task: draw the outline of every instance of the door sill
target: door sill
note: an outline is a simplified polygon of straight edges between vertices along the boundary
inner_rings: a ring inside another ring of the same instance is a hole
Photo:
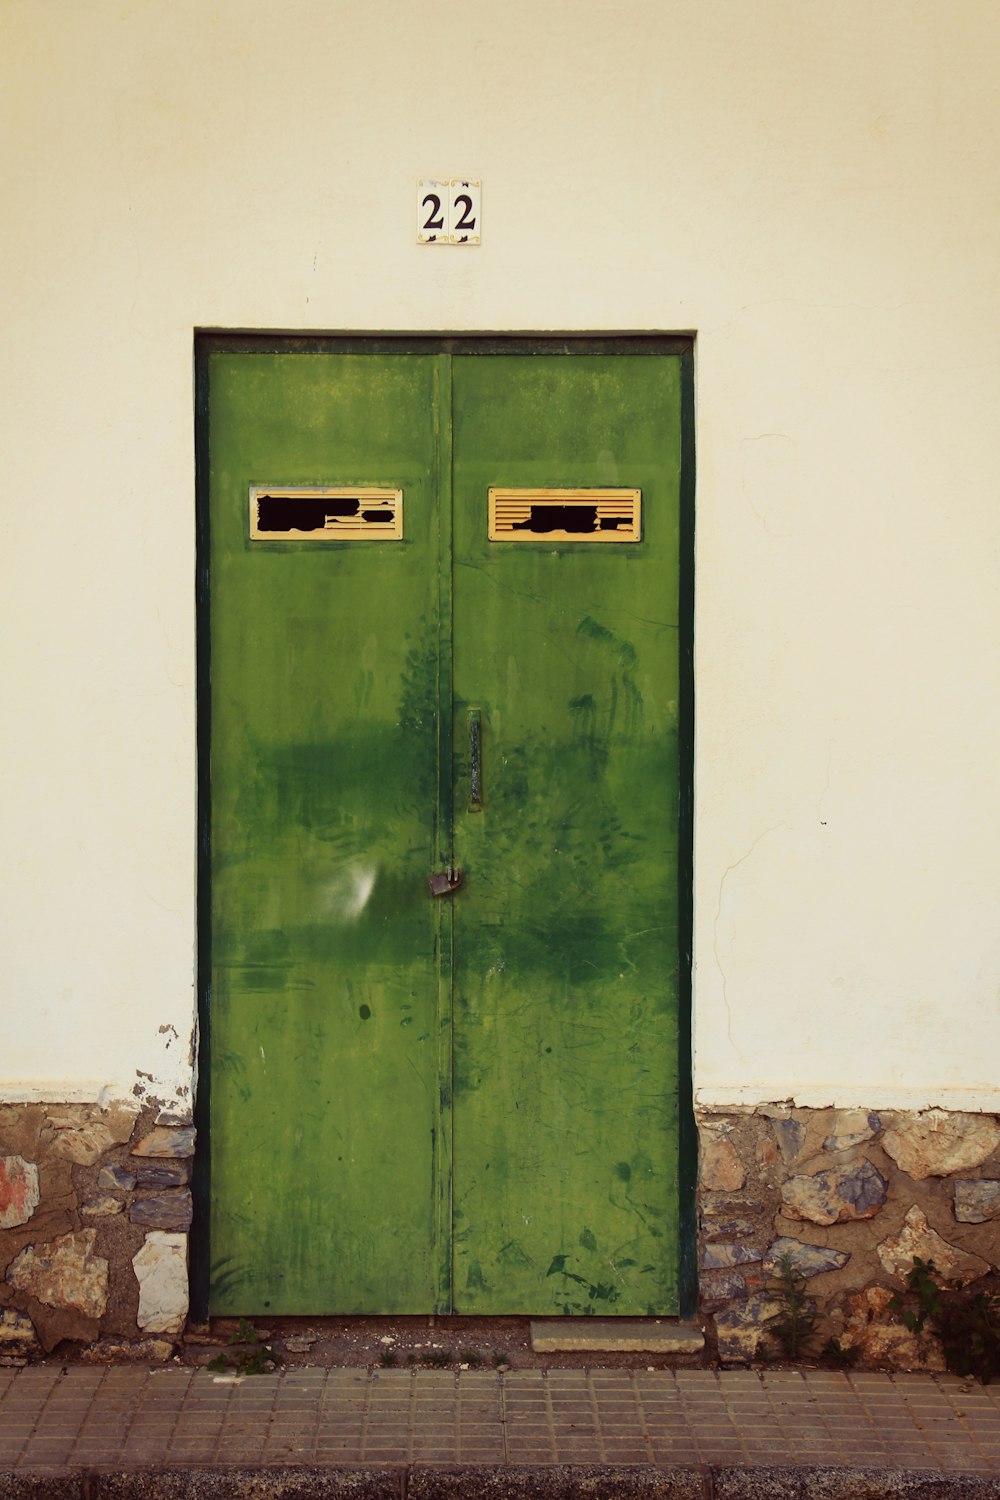
[[[584,1351],[607,1352],[653,1352],[661,1354],[693,1354],[701,1352],[704,1346],[704,1334],[697,1324],[665,1319],[600,1318],[586,1316],[577,1318],[533,1319],[530,1324],[532,1349],[539,1353]]]

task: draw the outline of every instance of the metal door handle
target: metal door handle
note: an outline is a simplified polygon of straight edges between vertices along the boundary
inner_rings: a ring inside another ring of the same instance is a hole
[[[470,774],[469,789],[469,810],[481,810],[482,806],[481,724],[481,711],[477,709],[469,709],[468,715],[469,759]]]

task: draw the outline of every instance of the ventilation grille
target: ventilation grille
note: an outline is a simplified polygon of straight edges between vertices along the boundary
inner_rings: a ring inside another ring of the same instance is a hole
[[[254,540],[360,541],[401,539],[403,535],[403,493],[401,489],[344,487],[277,487],[251,486],[250,491],[250,537]]]
[[[638,542],[641,536],[641,491],[636,489],[515,489],[489,488],[488,540],[503,542],[529,542],[550,541],[587,543]]]

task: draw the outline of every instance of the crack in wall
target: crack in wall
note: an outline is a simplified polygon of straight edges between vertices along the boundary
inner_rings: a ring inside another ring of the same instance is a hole
[[[784,822],[779,822],[762,831],[739,858],[726,867],[719,882],[719,894],[713,932],[713,951],[722,982],[722,996],[727,1018],[726,1022],[727,1036],[730,1045],[739,1057],[744,1056],[734,1039],[732,1008],[728,992],[728,977],[720,954],[719,931],[726,886],[732,874],[749,860],[766,837],[782,828],[788,827]]]

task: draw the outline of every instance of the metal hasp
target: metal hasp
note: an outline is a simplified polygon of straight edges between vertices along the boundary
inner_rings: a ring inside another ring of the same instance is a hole
[[[440,897],[452,894],[463,884],[465,874],[459,869],[452,867],[444,871],[436,872],[428,876],[428,884],[433,896]]]

